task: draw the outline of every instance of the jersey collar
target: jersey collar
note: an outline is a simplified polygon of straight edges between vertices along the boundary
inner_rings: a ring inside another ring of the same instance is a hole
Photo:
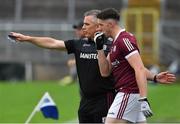
[[[115,42],[120,34],[125,31],[125,29],[121,29],[117,34],[114,40],[114,42]]]

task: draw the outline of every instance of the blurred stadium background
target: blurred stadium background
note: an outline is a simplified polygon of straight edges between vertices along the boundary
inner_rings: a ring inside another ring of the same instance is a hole
[[[75,35],[72,28],[72,25],[83,17],[84,12],[91,9],[103,9],[109,7],[117,8],[121,14],[121,20],[120,25],[124,26],[126,30],[135,34],[138,40],[143,60],[146,66],[156,72],[165,70],[169,70],[175,73],[179,79],[180,68],[179,70],[180,60],[180,14],[180,1],[176,0],[152,0],[148,1],[144,0],[0,0],[0,81],[0,94],[1,98],[0,107],[0,122],[5,123],[19,122],[23,123],[44,92],[47,90],[54,95],[55,99],[58,103],[59,107],[64,109],[67,113],[62,113],[68,116],[68,113],[74,113],[69,117],[61,118],[59,122],[66,122],[77,117],[76,113],[79,101],[78,90],[78,86],[74,85],[70,86],[71,90],[61,90],[69,87],[64,87],[60,86],[58,80],[68,75],[68,68],[66,64],[67,60],[72,57],[63,52],[46,50],[27,43],[14,43],[8,42],[7,34],[12,31],[18,32],[30,35],[41,36],[48,36],[65,40],[75,38]],[[180,103],[180,98],[176,95],[180,93],[178,84],[178,80],[176,84],[177,85],[168,87],[169,89],[164,88],[163,86],[157,87],[150,86],[150,96],[152,97],[153,105],[157,114],[149,121],[152,122],[180,122],[180,110],[177,108]],[[71,93],[75,92],[76,94],[73,104],[74,108],[68,108],[72,105],[61,103],[63,98],[72,99]],[[35,116],[34,122],[47,122],[38,118],[40,116]],[[158,111],[162,105],[162,111]],[[25,107],[20,108],[20,104]],[[23,83],[25,82],[32,82],[30,83]],[[62,96],[66,94],[68,96]],[[170,98],[172,100],[166,100]],[[13,105],[14,109],[11,108]],[[28,104],[28,99],[30,100]]]

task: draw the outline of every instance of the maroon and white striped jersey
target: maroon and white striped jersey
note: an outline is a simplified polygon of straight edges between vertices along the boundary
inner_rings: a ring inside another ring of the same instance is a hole
[[[110,58],[112,67],[112,71],[115,81],[116,84],[115,85],[116,90],[127,93],[139,93],[139,91],[136,80],[135,76],[135,72],[133,68],[130,65],[127,60],[127,58],[136,53],[140,51],[139,50],[136,42],[136,38],[130,33],[125,31],[125,29],[122,29],[118,34],[114,40],[110,53]]]

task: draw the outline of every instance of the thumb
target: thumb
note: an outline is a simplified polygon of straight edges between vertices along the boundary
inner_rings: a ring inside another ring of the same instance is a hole
[[[163,72],[159,73],[159,74],[164,75],[168,74],[169,72],[170,71],[167,71]]]

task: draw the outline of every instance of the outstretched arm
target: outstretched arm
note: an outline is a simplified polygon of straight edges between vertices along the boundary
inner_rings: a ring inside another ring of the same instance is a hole
[[[65,50],[66,50],[66,48],[63,40],[58,40],[48,37],[37,37],[25,35],[21,34],[22,33],[11,32],[11,35],[14,36],[15,36],[15,40],[21,42],[27,42],[37,45],[37,46],[49,49]]]
[[[173,74],[167,71],[158,73],[159,74],[154,74],[151,72],[146,68],[146,75],[148,80],[149,80],[163,84],[170,84],[176,81],[176,76]]]

